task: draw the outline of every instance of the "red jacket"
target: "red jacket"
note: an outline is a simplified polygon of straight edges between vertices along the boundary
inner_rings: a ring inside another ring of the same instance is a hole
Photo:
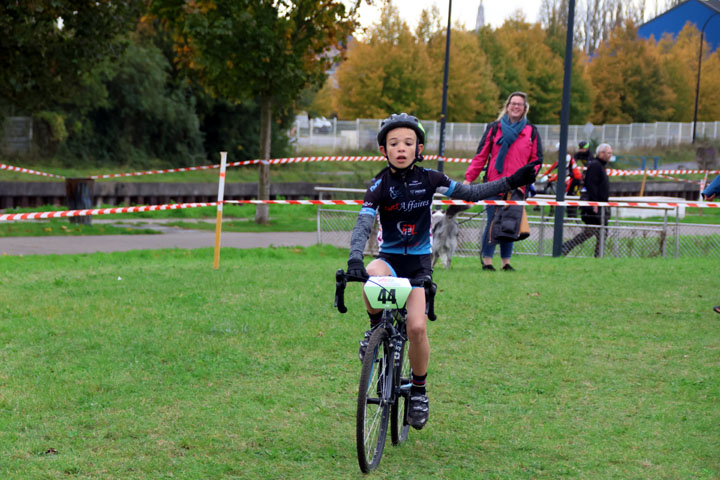
[[[490,164],[486,181],[494,181],[511,175],[523,166],[538,159],[542,160],[543,156],[541,143],[539,135],[535,134],[533,139],[534,127],[529,122],[521,132],[516,140],[509,148],[505,158],[502,173],[498,173],[495,167],[495,159],[501,147],[496,143],[503,135],[498,121],[488,125],[478,147],[477,152],[466,171],[465,178],[468,182],[473,182],[479,175],[490,158]],[[494,138],[490,142],[488,138],[493,129],[495,129]],[[497,123],[497,127],[493,126]]]

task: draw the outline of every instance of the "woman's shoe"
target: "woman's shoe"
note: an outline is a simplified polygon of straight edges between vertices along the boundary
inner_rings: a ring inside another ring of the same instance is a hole
[[[482,269],[483,270],[494,271],[496,270],[492,264],[483,264]]]
[[[507,264],[502,267],[503,272],[504,271],[515,271],[515,269],[509,264]]]

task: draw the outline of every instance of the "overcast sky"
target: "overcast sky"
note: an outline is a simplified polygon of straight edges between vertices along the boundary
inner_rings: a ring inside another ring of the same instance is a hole
[[[483,0],[485,23],[497,28],[503,23],[505,19],[519,9],[524,13],[526,20],[532,23],[536,21],[538,16],[541,0]],[[447,25],[448,0],[392,0],[393,5],[399,10],[401,16],[411,29],[415,27],[422,10],[431,8],[433,4],[437,6],[443,19],[443,24]],[[480,0],[453,0],[452,5],[452,24],[459,22],[470,30],[474,29]],[[360,11],[361,24],[366,27],[378,22],[380,6],[370,7],[363,5]],[[380,4],[382,0],[379,0],[375,3]]]

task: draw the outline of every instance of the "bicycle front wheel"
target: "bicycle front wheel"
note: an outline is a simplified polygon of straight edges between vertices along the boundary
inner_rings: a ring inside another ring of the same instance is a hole
[[[385,328],[377,328],[370,337],[363,361],[359,389],[356,422],[356,440],[359,465],[362,472],[367,473],[376,468],[380,463],[387,435],[389,415],[389,409],[392,396],[392,353],[389,343],[389,334]]]
[[[399,444],[407,440],[409,429],[410,427],[407,421],[407,416],[410,390],[412,383],[410,366],[407,342],[403,342],[400,352],[399,369],[395,369],[394,374],[396,378],[394,383],[399,392],[391,409],[391,437],[393,445]]]

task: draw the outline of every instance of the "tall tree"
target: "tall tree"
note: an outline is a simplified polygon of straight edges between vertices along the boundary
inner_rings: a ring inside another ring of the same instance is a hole
[[[320,87],[333,60],[327,53],[332,46],[343,51],[347,37],[356,29],[358,0],[348,9],[341,0],[153,0],[151,10],[170,25],[174,31],[178,60],[195,74],[210,92],[236,102],[257,97],[260,105],[260,150],[262,159],[271,159],[271,134],[273,116],[287,111],[304,88],[309,85]],[[260,165],[259,199],[269,199],[269,164]],[[256,223],[267,223],[269,217],[267,205],[259,205],[256,211]]]
[[[668,85],[667,74],[663,68],[658,49],[654,41],[638,38],[636,26],[629,20],[622,26],[615,29],[609,39],[601,45],[597,52],[597,56],[590,64],[589,71],[596,94],[591,118],[594,123],[619,123],[664,121],[672,117],[674,111],[672,106],[677,96]]]
[[[670,34],[664,36],[658,43],[662,61],[662,65],[667,75],[669,88],[676,94],[672,105],[673,113],[667,120],[679,122],[688,122],[693,120],[697,65],[697,56],[700,39],[700,33],[693,23],[688,22],[674,40]]]
[[[447,106],[447,120],[453,122],[469,122],[486,121],[497,112],[498,87],[493,83],[492,68],[485,54],[481,50],[474,33],[453,29],[451,33],[451,41]],[[432,80],[427,92],[428,104],[432,117],[438,117],[441,111],[446,39],[446,31],[438,30],[428,43],[428,53],[431,60],[430,76]]]
[[[715,121],[720,118],[720,96],[716,93],[720,91],[720,48],[703,60],[701,71],[700,94],[699,98],[698,117],[698,121]]]
[[[73,129],[63,156],[75,159],[89,156],[95,162],[101,161],[141,165],[148,159],[161,159],[169,165],[178,166],[203,158],[203,146],[194,97],[186,84],[174,85],[170,80],[170,63],[159,49],[149,42],[132,41],[102,82],[105,94],[97,103],[86,108],[77,108],[77,104],[67,106],[71,120],[68,124],[81,123],[81,127]]]
[[[576,30],[574,36],[574,43],[571,79],[570,124],[581,124],[586,122],[591,109],[591,84],[586,69],[588,62],[587,57],[582,50],[583,40],[580,34],[580,30]],[[569,0],[543,0],[541,7],[540,21],[546,31],[545,42],[559,58],[564,59],[566,38],[566,33],[569,10]]]
[[[6,109],[27,114],[43,109],[53,109],[61,102],[78,93],[85,77],[94,66],[108,57],[119,57],[124,43],[121,34],[132,30],[141,12],[142,0],[83,2],[67,0],[34,0],[30,1],[5,1],[0,8],[0,100]]]
[[[489,26],[484,26],[477,32],[480,49],[484,52],[490,63],[491,68],[490,72],[493,82],[499,89],[497,100],[496,111],[500,104],[510,92],[523,90],[527,86],[527,82],[520,64],[510,54],[510,46],[501,41],[500,35]]]
[[[417,40],[392,4],[387,4],[383,9],[380,22],[369,30],[369,36],[366,42],[356,41],[349,50],[347,60],[338,68],[337,77],[340,94],[338,98],[338,113],[341,118],[382,118],[393,112],[405,112],[422,117],[431,113],[425,95],[430,83],[428,73],[430,65],[425,44]]]
[[[535,123],[558,123],[561,105],[563,66],[561,57],[555,54],[545,42],[546,36],[544,31],[539,24],[529,24],[519,15],[506,20],[503,25],[496,31],[499,41],[503,44],[507,56],[517,69],[520,82],[520,89],[528,94],[531,107],[529,118]],[[512,91],[503,91],[500,97],[505,97]]]

